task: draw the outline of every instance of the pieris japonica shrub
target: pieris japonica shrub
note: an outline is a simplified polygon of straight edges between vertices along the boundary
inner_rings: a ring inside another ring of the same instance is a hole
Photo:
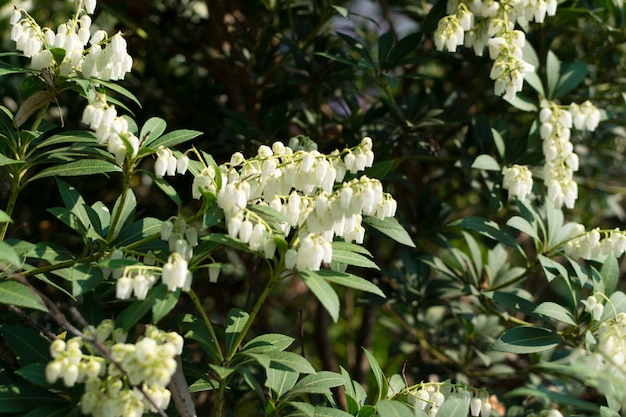
[[[0,301],[3,305],[0,414],[29,416],[70,415],[117,416],[163,415],[370,416],[504,416],[623,415],[626,411],[625,296],[619,266],[626,247],[621,200],[624,150],[623,61],[624,20],[617,4],[522,1],[259,2],[139,1],[132,4],[78,0],[34,1],[3,8],[6,30],[0,84],[7,92],[0,108],[0,200]],[[65,20],[61,10],[74,10]]]

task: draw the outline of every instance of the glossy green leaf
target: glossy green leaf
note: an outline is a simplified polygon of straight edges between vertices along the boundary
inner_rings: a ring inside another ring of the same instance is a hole
[[[398,221],[395,217],[387,217],[383,219],[380,219],[376,217],[368,216],[363,216],[363,223],[375,229],[399,243],[411,247],[415,247],[415,245],[407,231]]]
[[[619,278],[619,265],[616,258],[611,256],[607,256],[602,265],[600,270],[600,274],[604,283],[604,294],[609,297],[616,289],[618,284]]]
[[[0,153],[0,167],[14,164],[22,164],[26,162],[9,158],[3,154]]]
[[[518,248],[518,245],[515,239],[510,234],[494,221],[483,218],[469,216],[471,217],[466,217],[451,223],[452,226],[458,226],[473,231],[477,232],[489,238],[514,248]]]
[[[358,253],[353,252],[340,249],[333,248],[332,257],[332,262],[335,262],[343,264],[366,268],[370,268],[380,270],[376,263],[364,256]]]
[[[155,300],[152,306],[152,323],[156,324],[168,314],[172,311],[171,310],[177,305],[180,295],[181,291],[182,290],[178,289],[175,291],[167,291],[165,295],[161,298]]]
[[[34,293],[28,286],[12,280],[8,280],[4,281],[0,281],[0,304],[13,305],[19,307],[28,308],[48,312],[48,309],[38,294]]]
[[[273,368],[268,368],[266,371],[266,379],[265,386],[269,388],[272,392],[276,393],[275,399],[278,399],[288,392],[296,383],[300,374],[301,373]]]
[[[193,340],[199,343],[202,348],[208,353],[211,358],[215,361],[220,357],[219,352],[219,341],[213,339],[208,331],[205,323],[198,317],[188,314],[183,317],[181,321],[181,327],[186,331],[185,338]]]
[[[144,217],[134,222],[120,233],[120,234],[114,241],[115,246],[127,246],[146,238],[152,237],[156,238],[160,234],[160,230],[162,222],[161,220],[150,217]]]
[[[118,327],[122,327],[125,331],[129,331],[134,326],[152,309],[152,305],[166,297],[168,292],[167,286],[164,284],[159,284],[151,289],[144,300],[136,300],[133,302],[117,317],[116,322]]]
[[[160,118],[156,117],[152,117],[145,122],[140,132],[139,139],[142,147],[147,147],[161,136],[165,130],[167,126],[166,121]]]
[[[386,298],[386,297],[382,290],[372,283],[358,276],[343,272],[322,269],[314,272],[310,270],[310,272],[318,275],[327,281],[343,286],[348,287],[378,295],[379,297]]]
[[[352,416],[344,411],[334,408],[320,406],[316,406],[315,409],[314,417],[352,417]]]
[[[343,376],[334,372],[326,371],[321,371],[315,374],[308,375],[301,379],[290,391],[287,397],[290,397],[302,394],[330,394],[330,388],[332,388],[343,385],[344,381]]]
[[[74,259],[74,256],[66,248],[59,244],[51,242],[41,242],[34,245],[30,251],[25,254],[26,257],[41,259],[53,263],[68,261]]]
[[[364,406],[360,408],[358,412],[357,417],[371,417],[375,415],[376,415],[377,409],[376,411],[376,407],[369,405],[364,405]]]
[[[295,339],[286,335],[273,333],[269,333],[258,336],[246,343],[242,349],[242,352],[247,351],[252,351],[258,353],[262,353],[271,350],[277,350],[281,351],[287,349],[292,344]]]
[[[50,167],[43,170],[29,179],[29,182],[39,179],[52,176],[79,176],[100,174],[114,172],[121,172],[121,168],[119,166],[107,161],[101,160],[79,160],[63,164]]]
[[[300,275],[303,281],[328,312],[335,323],[339,316],[340,305],[338,296],[330,284],[316,272],[310,271],[300,271]]]
[[[270,367],[277,369],[302,373],[307,374],[311,374],[315,373],[315,370],[307,359],[297,354],[290,352],[274,350],[266,352],[264,355],[270,358]]]
[[[17,325],[2,325],[0,328],[0,334],[2,334],[4,341],[16,357],[21,366],[25,366],[34,363],[46,363],[51,360],[49,349],[50,342],[38,332],[30,328]]]
[[[585,78],[588,72],[588,68],[586,63],[579,61],[577,61],[570,64],[562,66],[558,83],[555,89],[553,98],[558,98],[563,96],[579,85]]]
[[[146,174],[150,177],[155,185],[168,197],[178,206],[181,204],[181,200],[176,190],[166,179],[162,178],[157,178],[153,172],[149,171],[145,171],[145,175]]]
[[[6,242],[0,241],[0,272],[8,267],[9,269],[14,271],[21,268],[23,262],[18,254],[14,248]]]
[[[8,386],[0,386],[0,413],[25,413],[33,410],[33,405],[37,405],[44,404],[49,405],[51,409],[55,408],[59,404],[67,404],[66,400],[59,396],[52,394],[45,390],[30,386],[24,385],[10,385]]]
[[[501,171],[502,169],[497,161],[491,155],[483,154],[477,157],[472,164],[470,168],[478,169],[494,171]]]
[[[76,214],[66,208],[60,207],[53,207],[46,210],[63,223],[80,234],[82,236],[86,236],[87,230],[84,225]]]
[[[99,266],[89,263],[79,263],[71,267],[55,270],[52,273],[63,278],[72,283],[72,295],[76,297],[98,286],[102,282],[104,278],[102,270]]]
[[[520,326],[510,329],[502,334],[491,347],[493,350],[518,354],[526,354],[540,352],[554,348],[563,341],[562,337],[553,331],[545,328],[533,326]]]
[[[108,235],[112,241],[116,239],[120,234],[120,233],[131,221],[135,211],[137,203],[135,195],[132,189],[128,189],[124,194],[120,195],[116,201],[111,214],[111,218],[113,230],[108,230]]]
[[[407,404],[396,401],[390,400],[381,400],[376,403],[376,407],[378,416],[383,417],[414,417],[412,410]],[[449,414],[445,413],[444,415],[448,416]]]
[[[24,379],[37,386],[45,388],[49,388],[51,385],[46,381],[45,374],[46,363],[40,362],[42,363],[31,363],[15,371],[15,373]]]
[[[231,352],[235,348],[234,344],[240,335],[249,318],[249,314],[245,311],[237,308],[232,308],[228,312],[226,324],[225,347],[225,352]]]
[[[555,54],[549,49],[547,56],[546,63],[546,71],[547,85],[548,89],[546,98],[551,99],[555,99],[555,92],[559,81],[561,70],[561,64],[559,60]]]
[[[180,130],[172,131],[160,137],[153,142],[152,141],[151,147],[158,148],[159,146],[168,147],[168,148],[179,144],[187,142],[203,134],[202,132],[191,130],[182,129]]]
[[[509,227],[514,228],[528,235],[534,239],[539,241],[539,236],[537,232],[533,226],[524,218],[519,216],[514,216],[509,219],[506,224]]]
[[[545,273],[548,282],[550,282],[555,278],[560,276],[567,277],[568,273],[564,266],[557,262],[543,255],[538,255],[537,259],[538,258]]]
[[[387,392],[387,384],[385,376],[378,362],[372,353],[370,353],[367,349],[363,348],[365,354],[376,382],[376,393],[375,397],[376,401],[380,400]]]
[[[59,191],[66,208],[70,210],[76,216],[83,226],[86,231],[91,225],[91,220],[85,208],[85,201],[76,189],[72,186],[59,178],[55,178]]]
[[[573,326],[577,325],[571,312],[561,305],[553,302],[542,302],[534,311],[535,314],[541,315],[564,322]]]
[[[141,104],[135,95],[125,88],[118,83],[109,81],[99,80],[98,79],[98,83],[106,88],[116,92],[125,97],[131,100],[138,106],[141,108]],[[110,101],[111,97],[107,95],[107,100]]]

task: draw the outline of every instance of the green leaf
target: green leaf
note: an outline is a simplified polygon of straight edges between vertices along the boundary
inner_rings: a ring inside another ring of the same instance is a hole
[[[234,344],[238,338],[241,332],[244,328],[249,318],[249,314],[245,311],[237,308],[233,308],[229,310],[227,317],[225,339],[225,352],[231,352],[235,348]]]
[[[208,330],[205,323],[198,317],[188,314],[183,317],[181,324],[182,328],[186,331],[185,338],[193,340],[199,343],[202,348],[208,353],[211,358],[215,361],[220,357],[219,351],[220,347],[218,341],[213,339]]]
[[[534,112],[538,110],[537,105],[528,97],[522,93],[518,93],[511,98],[509,98],[506,96],[503,97],[507,102],[516,108],[523,111],[528,112]]]
[[[483,218],[470,216],[471,217],[466,217],[451,223],[452,226],[457,226],[477,232],[489,238],[514,248],[519,248],[517,243],[513,236],[512,236],[494,221]]]
[[[27,286],[12,280],[0,281],[0,303],[7,305],[11,305],[48,312],[48,310],[41,298]]]
[[[269,350],[277,350],[281,351],[287,349],[292,344],[295,339],[286,335],[273,333],[269,333],[258,336],[251,340],[242,348],[242,352],[247,351],[253,351],[257,353],[263,353]]]
[[[0,241],[0,271],[7,269],[7,268],[14,271],[20,269],[23,263],[18,254],[12,246],[5,242]],[[4,265],[1,264],[4,263]]]
[[[579,85],[585,78],[588,72],[587,64],[581,61],[577,61],[561,68],[560,77],[552,98],[558,98],[563,96]]]
[[[374,284],[360,277],[348,273],[329,270],[320,270],[315,272],[311,271],[311,273],[314,273],[326,280],[339,285],[375,294],[383,298],[386,298],[385,294]]]
[[[46,381],[45,374],[46,363],[31,363],[15,371],[16,374],[33,384],[44,388],[48,388],[52,385]]]
[[[411,247],[415,247],[415,245],[407,231],[398,221],[395,217],[387,217],[383,219],[380,219],[376,217],[368,216],[364,216],[363,221],[365,224],[377,230],[399,243]]]
[[[5,166],[13,164],[23,164],[26,162],[9,158],[3,154],[0,153],[0,167],[3,166]]]
[[[119,327],[122,327],[125,331],[129,331],[134,326],[150,311],[153,305],[167,296],[168,290],[166,284],[159,284],[151,289],[144,300],[136,300],[129,306],[118,316],[116,321]]]
[[[30,386],[24,385],[6,385],[0,387],[0,413],[25,413],[33,410],[33,405],[44,404],[52,408],[56,408],[57,404],[67,404],[66,400],[59,396],[52,394],[45,390]]]
[[[555,278],[561,276],[565,278],[569,276],[564,266],[557,262],[543,255],[538,255],[537,257],[539,260],[545,273],[548,282],[550,282]]]
[[[49,348],[50,342],[38,332],[32,329],[26,327],[15,325],[2,325],[0,328],[0,333],[3,337],[5,342],[15,355],[20,365],[25,366],[34,363],[48,363],[51,359],[49,352]]]
[[[333,5],[331,5],[332,8],[336,10],[338,14],[345,18],[348,18],[350,14],[350,10],[344,7]]]
[[[365,405],[359,409],[358,412],[357,417],[371,417],[375,415],[376,415],[376,408],[373,406],[369,405]]]
[[[329,313],[335,323],[338,319],[340,307],[339,299],[333,288],[319,274],[312,271],[299,271],[301,278],[307,286]]]
[[[379,180],[383,180],[390,171],[396,162],[392,160],[387,160],[389,161],[385,161],[379,162],[374,164],[363,172],[363,174],[370,178],[374,178]]]
[[[181,200],[175,188],[168,182],[163,178],[157,178],[153,172],[149,171],[144,171],[152,180],[154,184],[156,184],[163,193],[169,197],[177,206],[181,206]]]
[[[523,313],[527,315],[533,315],[536,305],[530,301],[515,294],[510,292],[500,291],[495,291],[493,292],[487,292],[483,293],[486,297],[490,297],[496,302],[510,309]]]
[[[131,100],[135,103],[141,108],[142,107],[140,102],[135,95],[128,90],[117,83],[98,79],[97,83],[106,88],[114,91]],[[110,97],[107,97],[107,100],[110,100]]]
[[[571,312],[570,312],[564,307],[559,304],[552,302],[542,302],[534,311],[535,314],[541,315],[564,322],[573,326],[577,325]]]
[[[322,371],[315,374],[306,376],[299,381],[289,392],[287,398],[301,394],[323,394],[327,393],[330,394],[330,388],[332,388],[343,385],[344,381],[343,376],[334,372],[326,371]]]
[[[291,389],[296,383],[300,374],[298,372],[288,371],[272,368],[268,368],[266,371],[266,379],[265,386],[269,388],[272,392],[276,393],[275,400],[281,397]]]
[[[270,368],[271,368],[308,374],[314,374],[315,370],[307,359],[295,353],[283,351],[273,350],[265,353],[264,355],[270,358]]]
[[[113,241],[117,238],[126,225],[132,220],[136,207],[136,198],[133,190],[129,188],[124,194],[120,195],[116,201],[112,211],[111,218],[114,223],[112,224],[113,230],[108,230],[108,236],[110,236],[110,240]]]
[[[549,329],[535,326],[519,326],[504,332],[494,343],[491,347],[493,350],[518,354],[524,354],[540,352],[554,348],[563,341],[563,338],[555,332]]]
[[[555,98],[555,92],[559,81],[561,69],[561,64],[559,60],[555,54],[550,50],[549,50],[547,55],[546,66],[547,88],[548,86],[547,96],[546,98],[551,100]]]
[[[102,269],[97,265],[89,263],[80,263],[71,267],[52,271],[52,273],[65,279],[72,283],[72,295],[76,297],[89,291],[98,286],[104,280]]]
[[[162,221],[151,217],[144,217],[134,222],[120,233],[121,234],[112,242],[117,246],[127,246],[145,238],[153,236],[157,236],[160,232]]]
[[[59,262],[68,261],[74,259],[73,255],[66,248],[59,244],[51,242],[41,242],[36,244],[35,244],[33,248],[25,254],[26,257],[40,259],[44,260],[53,264]]]
[[[518,230],[525,233],[531,237],[535,240],[540,240],[537,230],[524,218],[520,216],[514,216],[509,219],[506,224],[507,226]]]
[[[202,135],[202,132],[191,130],[182,129],[180,130],[173,131],[164,135],[157,139],[151,144],[153,148],[158,148],[159,146],[168,147],[168,148],[188,141]]]
[[[160,137],[166,129],[167,124],[165,120],[157,117],[152,117],[146,121],[141,130],[139,138],[142,148],[150,146],[150,144]]]
[[[437,412],[438,416],[441,411],[441,416],[454,417],[467,417],[469,410],[464,400],[460,398],[450,398],[446,399]]]
[[[86,236],[87,230],[77,215],[66,208],[58,207],[47,208],[47,211],[63,223],[80,234],[82,236]]]
[[[380,269],[376,263],[362,255],[348,250],[336,249],[333,241],[332,261],[343,264],[366,268],[370,268],[380,270]]]
[[[316,406],[318,407],[315,407],[315,412],[314,417],[354,417],[344,411],[334,408],[320,406]]]
[[[121,168],[119,166],[107,161],[101,160],[79,160],[60,165],[53,166],[43,170],[29,179],[28,182],[51,176],[75,176],[90,175],[114,172],[121,172]]]
[[[365,354],[375,379],[377,385],[376,390],[375,402],[381,399],[383,395],[387,393],[387,384],[385,376],[382,370],[375,357],[367,349],[363,348]]]
[[[91,225],[91,220],[85,208],[85,202],[79,193],[75,188],[59,178],[55,178],[61,196],[66,208],[76,215],[86,231]]]
[[[172,310],[177,304],[180,296],[181,290],[177,289],[176,291],[167,291],[163,297],[158,299],[153,303],[152,308],[152,323],[156,324]]]
[[[470,168],[487,170],[494,171],[500,171],[502,169],[497,161],[491,156],[486,154],[482,154],[477,157],[472,164]]]
[[[600,272],[600,274],[604,283],[604,294],[609,297],[613,294],[617,287],[619,279],[619,266],[616,258],[611,256],[607,256],[602,265]]]
[[[407,404],[398,401],[388,400],[381,400],[376,403],[376,407],[379,417],[415,417],[411,409]],[[449,416],[449,414],[445,412],[444,416]]]

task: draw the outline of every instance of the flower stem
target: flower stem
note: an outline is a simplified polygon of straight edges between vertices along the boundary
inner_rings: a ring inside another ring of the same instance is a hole
[[[201,316],[208,330],[214,344],[213,349],[212,349],[216,355],[220,364],[224,361],[224,357],[220,347],[218,341],[216,334],[213,328],[212,324],[203,307],[201,302],[193,289],[190,289],[188,293],[194,305]]]

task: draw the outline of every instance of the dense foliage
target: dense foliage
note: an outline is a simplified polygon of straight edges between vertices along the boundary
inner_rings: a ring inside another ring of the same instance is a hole
[[[533,0],[359,1],[294,0],[290,1],[112,0],[0,1],[4,38],[0,66],[0,301],[1,305],[0,414],[35,416],[245,415],[288,416],[501,416],[621,415],[626,413],[626,306],[621,263],[626,246],[624,196],[624,46],[626,23],[622,2]]]

